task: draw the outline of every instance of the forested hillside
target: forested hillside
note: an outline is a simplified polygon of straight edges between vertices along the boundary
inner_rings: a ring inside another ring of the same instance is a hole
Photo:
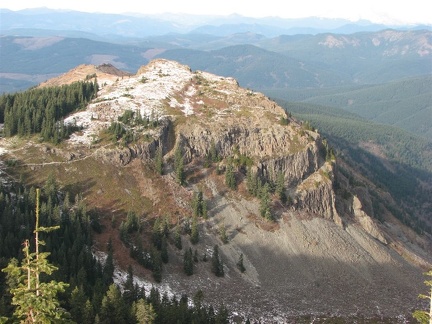
[[[84,108],[88,102],[96,96],[99,87],[96,80],[93,82],[80,82],[65,86],[40,89],[34,89],[19,93],[11,94],[7,94],[0,96],[0,123],[4,125],[3,134],[9,137],[14,135],[27,136],[40,133],[43,140],[58,143],[63,139],[68,137],[72,132],[77,130],[77,127],[73,125],[64,125],[63,119],[71,113]]]
[[[45,183],[41,184],[42,196],[39,202],[39,226],[44,228],[59,226],[57,230],[40,234],[45,242],[40,248],[43,253],[49,252],[49,262],[59,268],[50,276],[41,276],[42,283],[51,280],[68,284],[65,291],[56,296],[51,296],[50,303],[58,301],[64,314],[43,304],[39,304],[34,291],[25,290],[20,294],[11,294],[10,290],[25,284],[21,276],[15,279],[12,273],[0,272],[0,319],[4,324],[26,319],[31,308],[36,319],[44,317],[50,322],[54,321],[84,323],[167,323],[227,323],[228,311],[224,308],[215,309],[202,305],[199,293],[194,299],[194,306],[190,306],[190,300],[186,295],[179,298],[167,295],[155,288],[147,291],[135,284],[133,270],[129,268],[125,284],[122,290],[113,283],[114,268],[113,247],[110,241],[106,242],[107,254],[105,260],[97,259],[92,252],[93,238],[93,231],[100,232],[100,225],[97,219],[90,213],[81,196],[71,197],[68,192],[61,191],[52,175]],[[30,252],[34,253],[34,238],[36,203],[36,187],[27,187],[20,183],[9,183],[0,187],[0,268],[5,269],[11,258],[17,258],[20,263],[26,257],[21,251],[24,242],[28,240],[30,244]],[[24,298],[34,301],[34,305],[13,314],[14,309],[11,304],[26,305]],[[39,271],[43,273],[42,267]]]
[[[382,84],[340,87],[319,89],[268,89],[263,91],[273,98],[278,98],[292,102],[299,102],[312,103],[317,105],[321,105],[321,113],[325,115],[329,113],[330,107],[336,107],[381,124],[386,124],[395,126],[430,140],[432,139],[432,78],[429,74],[422,77],[410,78]],[[343,112],[339,110],[336,115],[343,117]],[[317,106],[313,113],[320,113]]]
[[[424,230],[431,232],[432,228],[430,223],[431,211],[428,202],[432,189],[432,142],[414,135],[395,127],[375,123],[341,109],[304,103],[296,103],[277,100],[279,104],[301,120],[309,121],[312,126],[317,128],[335,146],[340,157],[369,178],[380,185],[391,193],[398,203],[399,207],[406,210],[407,215],[399,215],[406,223],[411,224],[420,232]]]

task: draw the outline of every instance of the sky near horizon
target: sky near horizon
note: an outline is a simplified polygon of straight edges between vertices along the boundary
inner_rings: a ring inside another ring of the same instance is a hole
[[[52,9],[67,9],[88,12],[157,14],[164,13],[181,13],[205,15],[227,15],[235,13],[250,17],[258,17],[277,16],[283,18],[303,18],[307,17],[342,18],[354,21],[365,19],[376,23],[397,24],[432,24],[431,3],[426,0],[413,0],[407,1],[399,0],[302,0],[289,2],[280,0],[250,1],[218,0],[219,1],[175,0],[149,1],[125,0],[118,1],[104,0],[9,0],[3,0],[0,7],[12,10],[45,7]]]

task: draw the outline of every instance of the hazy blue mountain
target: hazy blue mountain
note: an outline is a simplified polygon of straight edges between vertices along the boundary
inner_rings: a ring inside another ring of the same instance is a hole
[[[74,30],[83,31],[100,35],[118,35],[130,37],[143,37],[151,35],[173,32],[178,30],[173,23],[167,21],[163,21],[154,17],[138,17],[123,15],[111,14],[88,13],[75,11],[35,10],[11,11],[2,9],[1,14],[1,20],[0,29],[6,34],[8,30],[22,28],[31,29],[29,28],[56,30]]]
[[[2,50],[1,54],[0,73],[23,73],[27,74],[56,73],[63,73],[76,66],[82,64],[92,64],[113,63],[117,67],[127,71],[136,72],[137,69],[148,62],[141,54],[145,51],[145,47],[139,47],[131,45],[127,46],[78,38],[47,37],[39,38],[15,37],[2,37],[0,39]]]
[[[331,71],[327,71],[316,65],[311,65],[304,63],[297,59],[273,52],[251,45],[237,45],[211,51],[202,51],[182,49],[176,49],[165,51],[157,56],[160,57],[175,60],[188,65],[194,70],[202,70],[221,75],[234,77],[243,87],[256,88],[289,87],[297,88],[308,87],[318,87],[324,83],[331,85],[339,84],[342,82],[338,75]]]
[[[161,35],[169,33],[187,33],[191,32],[210,33],[214,35],[226,35],[247,32],[252,32],[265,35],[267,37],[273,37],[283,34],[290,35],[300,33],[306,33],[315,34],[327,32],[344,33],[350,33],[362,31],[376,31],[387,28],[409,29],[413,26],[389,26],[377,25],[367,21],[359,21],[354,23],[348,20],[340,19],[332,19],[313,17],[298,19],[287,19],[275,17],[256,18],[246,17],[234,14],[227,16],[203,16],[170,14],[156,15],[116,14],[88,13],[75,11],[55,10],[43,8],[15,11],[0,9],[1,18],[0,25],[3,34],[10,34],[9,31],[13,29],[22,29],[74,30],[97,34],[101,36],[143,37]]]

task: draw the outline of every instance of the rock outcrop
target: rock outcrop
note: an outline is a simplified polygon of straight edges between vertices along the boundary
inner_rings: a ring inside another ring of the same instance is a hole
[[[103,87],[96,102],[89,105],[88,109],[68,118],[72,123],[86,128],[80,138],[74,137],[75,141],[83,143],[89,138],[94,139],[100,130],[105,128],[129,109],[145,118],[157,118],[159,126],[148,129],[134,128],[129,125],[123,126],[140,135],[145,135],[146,140],[130,143],[126,147],[101,151],[105,158],[117,165],[125,165],[135,158],[146,160],[153,159],[157,148],[161,146],[164,157],[168,159],[177,148],[181,149],[186,165],[197,158],[202,159],[209,155],[211,149],[215,149],[219,157],[223,159],[240,155],[253,162],[253,170],[263,181],[274,180],[279,173],[284,175],[286,189],[293,195],[292,199],[296,208],[336,222],[342,226],[342,221],[335,208],[335,194],[333,190],[333,173],[331,164],[325,161],[326,149],[319,134],[288,115],[284,110],[264,95],[240,87],[234,79],[220,77],[204,72],[192,72],[189,67],[165,60],[155,60],[148,65],[139,69],[137,75],[113,82],[111,78],[104,81],[104,74],[97,75],[99,83],[108,85]]]

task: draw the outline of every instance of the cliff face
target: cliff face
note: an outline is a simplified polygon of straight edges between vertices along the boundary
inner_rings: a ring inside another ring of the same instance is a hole
[[[224,78],[202,72],[192,72],[189,68],[173,62],[162,60],[157,60],[140,69],[136,75],[113,81],[111,77],[104,79],[102,73],[99,80],[102,89],[97,100],[84,111],[68,118],[66,122],[74,123],[85,128],[82,135],[72,135],[71,143],[88,143],[88,139],[97,137],[100,131],[106,128],[127,110],[140,113],[145,118],[158,118],[159,126],[150,130],[134,129],[135,133],[145,134],[148,140],[132,143],[123,148],[99,150],[99,156],[118,165],[126,165],[136,158],[147,160],[154,158],[156,149],[160,146],[166,159],[172,156],[175,149],[181,148],[186,165],[198,158],[202,159],[209,155],[214,148],[222,160],[239,154],[253,161],[252,170],[263,180],[275,180],[277,174],[284,174],[286,190],[294,195],[295,207],[329,219],[337,217],[332,189],[332,178],[319,175],[325,168],[327,175],[331,173],[331,165],[325,165],[325,148],[319,134],[311,130],[307,130],[301,123],[288,116],[284,110],[262,94],[239,87],[236,81],[230,78]],[[297,189],[305,181],[314,182],[312,186],[305,184]],[[73,75],[78,74],[75,68]]]
[[[374,213],[367,195],[353,191],[355,198],[349,202],[336,203],[340,198],[335,193],[334,188],[335,180],[333,166],[336,161],[326,162],[326,148],[319,133],[311,130],[300,122],[292,118],[280,107],[263,95],[240,87],[234,79],[221,77],[203,72],[193,72],[187,67],[171,61],[157,60],[143,67],[133,76],[123,76],[114,80],[113,76],[105,77],[105,72],[97,76],[102,88],[96,100],[85,110],[70,117],[65,121],[84,127],[83,133],[72,135],[71,142],[91,145],[89,139],[93,140],[99,136],[100,131],[107,128],[111,122],[117,120],[127,109],[146,118],[158,120],[158,127],[144,130],[126,125],[125,129],[131,129],[136,134],[146,136],[146,140],[131,143],[122,148],[98,150],[99,157],[121,166],[127,165],[136,158],[146,161],[154,159],[157,148],[161,147],[165,160],[169,160],[177,148],[181,149],[185,163],[189,164],[196,159],[205,159],[214,149],[222,160],[240,155],[253,161],[252,170],[263,180],[276,180],[276,175],[283,173],[286,190],[293,202],[292,207],[317,216],[331,220],[341,226],[347,221],[359,222],[375,237],[385,242],[373,220]],[[74,77],[80,72],[78,67],[71,72]],[[348,184],[344,184],[347,191],[351,190]]]

